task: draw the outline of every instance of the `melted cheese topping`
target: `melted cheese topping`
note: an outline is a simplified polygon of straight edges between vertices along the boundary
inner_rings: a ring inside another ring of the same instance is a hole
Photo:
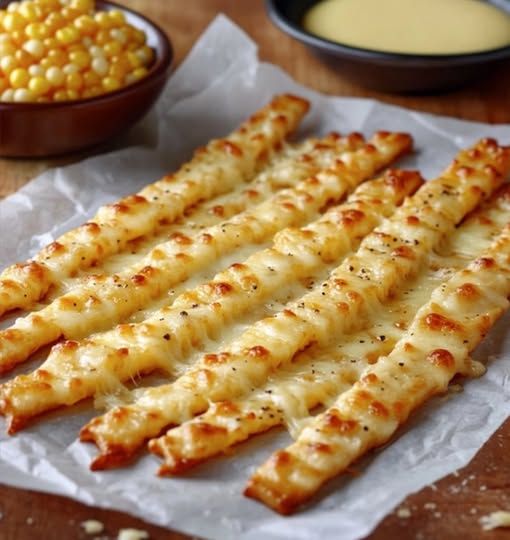
[[[476,0],[325,0],[313,6],[305,15],[303,22],[304,28],[314,34],[345,45],[380,51],[399,53],[440,55],[473,53],[495,49],[510,45],[510,15],[487,2]]]

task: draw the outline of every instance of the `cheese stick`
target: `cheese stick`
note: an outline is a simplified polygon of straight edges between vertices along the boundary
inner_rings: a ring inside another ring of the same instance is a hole
[[[294,131],[309,107],[309,103],[305,100],[291,95],[280,95],[246,121],[235,131],[225,138],[211,141],[207,146],[198,150],[192,159],[176,172],[115,203],[102,207],[90,221],[81,226],[66,233],[37,254],[30,261],[10,266],[0,274],[0,315],[12,309],[29,307],[33,302],[43,298],[49,288],[75,273],[81,268],[89,267],[105,256],[122,250],[131,239],[153,232],[162,223],[173,221],[184,213],[186,209],[199,201],[230,190],[233,186],[250,178],[263,164],[267,163],[273,151],[281,146],[285,138]]]
[[[469,151],[460,153],[457,159],[441,177],[426,183],[396,211],[394,215],[363,240],[357,253],[349,257],[333,272],[328,280],[272,317],[261,320],[254,324],[222,351],[206,355],[172,384],[147,389],[139,394],[135,402],[125,406],[116,407],[104,415],[89,422],[81,431],[82,440],[95,442],[101,452],[92,463],[93,469],[114,465],[133,455],[146,439],[158,435],[165,426],[180,423],[206,410],[210,402],[235,398],[249,392],[253,387],[263,384],[272,371],[288,364],[296,353],[314,343],[325,345],[332,336],[351,331],[362,324],[363,317],[392,294],[407,279],[416,274],[428,252],[439,245],[445,236],[451,233],[458,222],[486,196],[490,195],[503,181],[502,174],[508,172],[510,152],[491,141],[482,141]]]
[[[176,232],[170,241],[160,244],[140,260],[123,271],[112,275],[94,275],[44,308],[16,320],[12,326],[0,333],[0,372],[5,372],[26,359],[39,348],[60,338],[78,339],[93,332],[106,329],[123,320],[152,300],[165,294],[169,288],[211,265],[220,254],[224,255],[243,245],[257,244],[269,240],[279,229],[309,221],[330,201],[339,201],[345,193],[411,148],[411,138],[404,134],[377,133],[369,144],[353,152],[339,154],[350,164],[346,165],[340,159],[329,169],[302,181],[292,188],[282,190],[268,200],[229,219],[199,232],[193,238]]]
[[[434,291],[430,300],[419,311],[406,333],[388,356],[380,358],[377,363],[365,372],[361,379],[339,397],[333,405],[306,426],[296,441],[286,449],[277,451],[253,474],[244,492],[248,496],[257,499],[282,514],[290,513],[313,496],[326,481],[342,472],[354,461],[370,449],[386,443],[412,411],[433,395],[446,391],[448,384],[455,374],[470,374],[472,365],[469,354],[480,342],[500,315],[508,308],[510,292],[510,223],[505,228],[489,250]]]

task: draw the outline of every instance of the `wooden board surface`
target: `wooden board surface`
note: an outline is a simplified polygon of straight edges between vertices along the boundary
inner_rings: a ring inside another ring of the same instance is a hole
[[[180,63],[198,37],[218,12],[225,13],[244,29],[259,45],[261,59],[280,65],[301,83],[327,94],[369,97],[417,110],[491,123],[510,123],[510,70],[508,65],[496,71],[486,80],[457,91],[430,96],[400,96],[381,94],[357,87],[323,65],[303,47],[282,34],[267,19],[262,0],[195,0],[184,3],[178,0],[117,0],[122,4],[140,11],[160,24],[172,39],[176,54],[176,64]],[[419,540],[478,539],[490,540],[510,538],[510,531],[501,529],[482,533],[479,522],[480,516],[501,509],[510,510],[510,490],[508,481],[510,470],[510,421],[507,421],[466,468],[409,497],[391,514],[384,519],[369,538],[373,540]],[[121,528],[131,527],[146,530],[152,539],[186,540],[190,537],[149,525],[126,514],[87,507],[68,499],[2,486],[0,493],[0,539],[8,540],[89,538],[79,524],[86,519],[97,519],[105,524],[105,537],[114,539]],[[12,193],[46,168],[82,159],[82,155],[50,160],[0,160],[0,198]]]

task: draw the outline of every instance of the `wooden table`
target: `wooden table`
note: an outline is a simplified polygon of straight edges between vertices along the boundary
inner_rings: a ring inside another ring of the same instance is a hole
[[[491,123],[510,123],[510,70],[503,68],[493,73],[488,79],[468,88],[440,95],[426,96],[399,96],[376,93],[353,85],[323,65],[303,47],[281,33],[267,19],[262,0],[194,0],[184,3],[179,0],[116,0],[122,4],[142,12],[160,24],[172,38],[176,55],[176,65],[181,62],[197,38],[218,12],[225,13],[245,30],[260,46],[260,58],[281,66],[300,82],[321,92],[336,95],[364,96],[413,109]],[[491,540],[510,537],[510,531],[501,529],[482,533],[478,520],[481,515],[500,509],[510,509],[510,421],[507,421],[466,468],[409,497],[390,515],[386,517],[369,538],[373,540],[417,540],[478,539]],[[106,537],[115,538],[120,528],[133,527],[146,530],[152,539],[185,540],[189,537],[150,525],[125,514],[91,508],[67,499],[2,486],[0,493],[0,538],[4,540],[61,539],[87,538],[79,524],[84,520],[93,518],[104,522]],[[71,156],[63,159],[33,161],[25,160],[0,160],[0,198],[13,192],[46,168],[75,160],[84,156]]]

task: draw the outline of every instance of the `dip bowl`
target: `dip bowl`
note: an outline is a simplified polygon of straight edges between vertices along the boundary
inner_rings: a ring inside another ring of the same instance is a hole
[[[349,46],[319,37],[306,31],[302,25],[304,14],[319,0],[266,0],[266,9],[271,20],[279,29],[308,47],[338,73],[363,87],[384,92],[399,93],[430,93],[452,89],[483,78],[492,69],[510,58],[510,46],[503,47],[485,52],[448,55],[424,55],[383,52]],[[502,2],[488,2],[509,12],[510,6]]]
[[[105,142],[123,133],[141,119],[150,109],[162,91],[170,73],[173,57],[173,50],[169,39],[162,29],[142,15],[115,3],[103,0],[96,0],[96,9],[103,11],[114,9],[122,11],[130,24],[145,32],[148,45],[154,50],[155,59],[145,77],[121,89],[91,98],[56,102],[32,103],[0,102],[0,157],[33,158],[56,156],[85,150]],[[0,2],[0,7],[5,8],[8,2]]]

